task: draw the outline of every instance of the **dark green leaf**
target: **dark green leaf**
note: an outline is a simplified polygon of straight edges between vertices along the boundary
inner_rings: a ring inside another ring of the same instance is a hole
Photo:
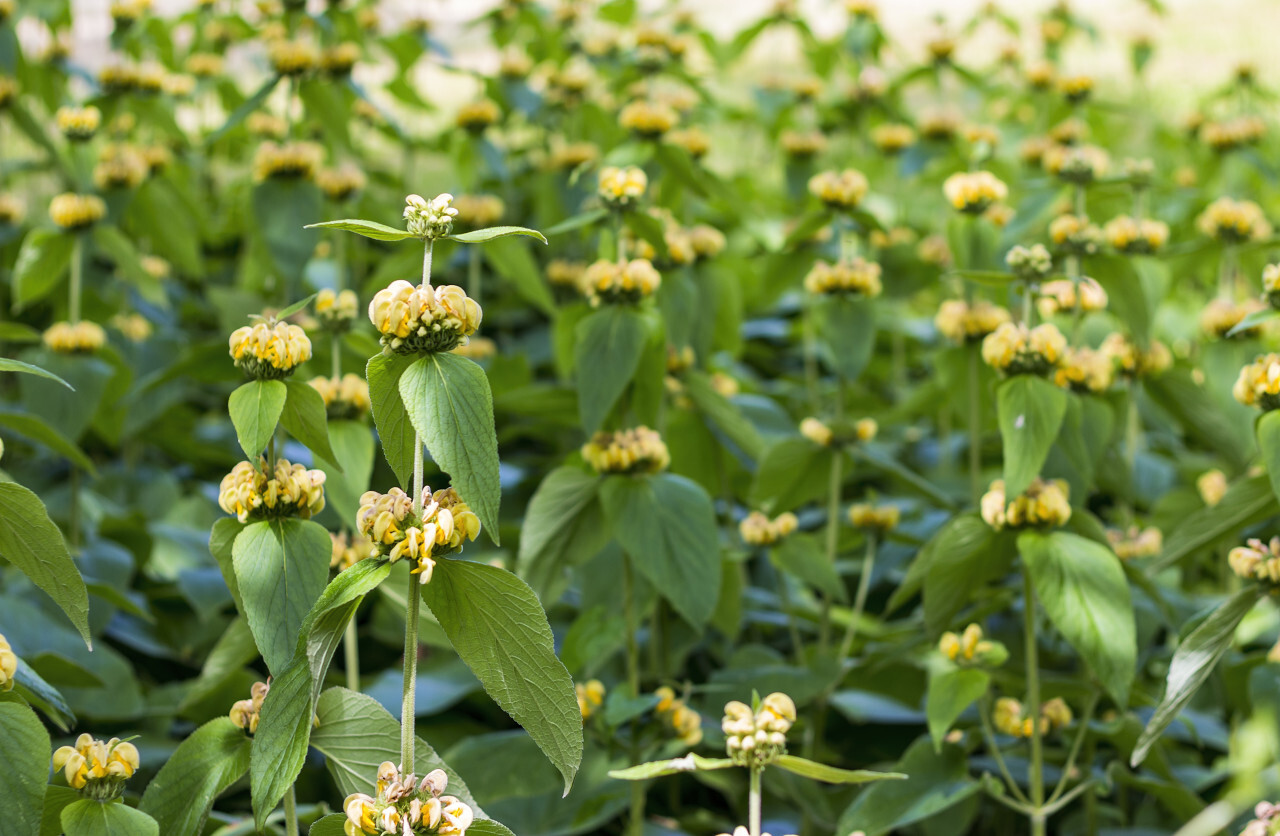
[[[20,702],[6,701],[0,703],[0,761],[5,765],[0,771],[0,796],[7,804],[4,821],[5,833],[32,834],[39,832],[45,787],[48,782],[51,747],[49,735],[37,715],[28,707]]]
[[[353,232],[368,238],[384,241],[396,241],[417,237],[405,230],[398,229],[372,221],[357,219],[345,219],[305,225],[304,229],[333,229]]]
[[[418,359],[414,355],[378,354],[368,360],[366,374],[369,383],[373,417],[384,455],[404,490],[412,483],[416,440],[415,431],[400,394],[399,381],[404,371]]]
[[[218,796],[241,778],[249,769],[251,741],[249,737],[225,716],[210,721],[197,729],[179,745],[147,787],[139,806],[140,810],[152,817],[166,836],[200,836],[212,806]]]
[[[792,755],[782,755],[775,760],[774,764],[792,773],[831,784],[859,784],[887,780],[905,780],[908,776],[901,773],[887,773],[864,770],[844,770]]]
[[[46,229],[34,229],[24,238],[13,268],[13,308],[18,311],[47,295],[60,282],[70,266],[75,246],[75,236],[61,231]]]
[[[228,410],[241,447],[251,462],[256,462],[267,447],[275,431],[286,402],[288,391],[284,382],[277,380],[253,380],[245,383],[231,393],[228,403]]]
[[[632,308],[621,306],[607,306],[592,313],[576,325],[577,341],[574,354],[579,398],[579,411],[583,429],[590,434],[598,430],[636,373],[648,338],[648,332],[643,316]]]
[[[91,799],[82,799],[69,805],[62,810],[60,820],[66,836],[159,836],[159,829],[157,822],[145,813],[117,802],[102,803]]]
[[[46,592],[67,616],[85,641],[91,647],[88,619],[88,596],[84,582],[65,544],[62,533],[49,517],[44,505],[36,495],[24,487],[12,482],[2,482],[0,486],[0,556],[9,561],[38,587]]]
[[[1004,477],[1006,496],[1011,498],[1024,492],[1033,479],[1038,476],[1064,420],[1067,404],[1067,393],[1046,379],[1031,375],[1019,375],[1002,382],[997,389],[997,406],[1000,430],[1004,444]]]
[[[327,425],[327,414],[323,398],[318,391],[308,384],[289,379],[285,384],[287,395],[280,417],[280,423],[288,433],[308,447],[313,453],[341,469],[330,443]]]

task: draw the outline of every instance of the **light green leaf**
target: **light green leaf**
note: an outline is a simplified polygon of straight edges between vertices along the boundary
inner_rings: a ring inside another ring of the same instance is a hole
[[[1227,492],[1216,506],[1207,506],[1190,514],[1166,537],[1162,554],[1153,562],[1152,571],[1157,571],[1180,560],[1187,555],[1235,532],[1280,513],[1280,507],[1274,490],[1264,474],[1238,481],[1230,486]]]
[[[246,119],[250,114],[257,110],[264,104],[281,80],[282,76],[274,75],[265,82],[257,91],[238,106],[230,115],[225,123],[205,139],[205,144],[209,145],[220,139]]]
[[[57,375],[35,365],[8,358],[0,358],[0,371],[7,371],[32,374],[50,379],[60,383],[70,390],[74,391],[74,387]]]
[[[418,237],[404,230],[398,229],[377,222],[359,219],[345,219],[306,225],[303,229],[333,229],[354,232],[370,239],[385,241],[395,241]]]
[[[824,299],[818,309],[819,330],[828,350],[826,361],[837,374],[847,381],[857,380],[871,358],[875,342],[876,321],[874,303],[868,299],[836,297]]]
[[[373,417],[384,456],[398,479],[402,489],[407,489],[412,482],[415,449],[415,432],[400,394],[399,381],[404,371],[419,358],[412,355],[378,354],[368,360],[366,373],[369,384]]]
[[[533,591],[515,575],[489,565],[459,560],[444,560],[437,566],[432,582],[422,587],[423,599],[445,631],[455,649],[493,699],[525,729],[564,777],[566,795],[583,756],[582,720],[571,677],[554,652],[553,637],[545,615]]]
[[[936,751],[940,751],[945,736],[962,713],[985,693],[990,685],[990,675],[981,669],[950,667],[933,672],[930,678],[926,703],[926,713],[929,729]]]
[[[1067,393],[1046,379],[1031,375],[1017,375],[1001,383],[997,389],[997,406],[1000,430],[1004,445],[1004,478],[1006,495],[1011,498],[1022,493],[1041,470],[1065,417],[1067,405]]]
[[[21,696],[34,708],[45,714],[54,725],[64,732],[68,732],[76,724],[76,717],[63,696],[55,687],[51,685],[28,664],[24,664],[20,658],[15,676],[16,692]]]
[[[218,796],[241,778],[249,769],[251,739],[227,717],[219,717],[198,728],[177,747],[164,765],[148,785],[138,808],[152,817],[166,836],[197,836],[202,833],[212,805]]]
[[[859,794],[839,818],[835,832],[847,834],[857,830],[864,831],[867,836],[882,836],[929,818],[949,809],[978,793],[982,784],[970,778],[966,755],[960,747],[946,746],[941,753],[935,753],[928,738],[921,738],[912,744],[896,766],[897,771],[908,776],[907,780],[878,782]]]
[[[841,600],[846,599],[846,589],[833,563],[813,536],[795,532],[769,550],[770,560],[779,568],[831,597]]]
[[[345,814],[335,813],[323,817],[315,821],[308,830],[308,836],[345,836],[345,825],[347,818]]]
[[[156,821],[147,814],[118,802],[101,803],[90,799],[82,799],[69,805],[62,810],[60,818],[66,836],[159,836],[159,827]]]
[[[65,276],[71,263],[75,241],[74,235],[60,231],[48,229],[33,229],[24,239],[18,253],[13,270],[13,309],[19,311],[49,294]]]
[[[764,451],[764,442],[758,430],[734,404],[715,390],[708,375],[691,370],[684,378],[685,390],[694,404],[710,423],[752,460],[758,460]]]
[[[609,777],[620,780],[639,781],[676,774],[698,771],[711,771],[723,769],[733,766],[733,761],[727,758],[707,758],[694,753],[671,759],[640,764],[624,769],[613,770],[608,773]]]
[[[825,497],[833,452],[804,438],[782,438],[764,449],[749,493],[751,505],[768,509],[770,513],[779,513],[796,508],[810,501]]]
[[[365,422],[353,420],[335,420],[328,423],[328,433],[335,457],[342,470],[322,461],[318,464],[326,474],[325,488],[327,505],[333,507],[345,526],[353,527],[359,499],[369,487],[374,462],[375,448],[373,433]]]
[[[228,403],[228,410],[241,447],[251,462],[256,462],[267,446],[276,429],[286,402],[288,391],[284,382],[277,380],[254,380],[245,383],[231,393]]]
[[[42,444],[92,475],[97,475],[96,467],[81,448],[48,423],[35,416],[24,413],[0,411],[0,424],[32,440]]]
[[[600,499],[611,530],[637,571],[652,584],[657,592],[668,600],[679,615],[695,627],[704,626],[714,611],[716,602],[710,591],[719,589],[721,569],[719,538],[713,506],[705,491],[689,479],[668,473],[652,476],[611,476],[604,479],[600,489]]]
[[[6,801],[4,825],[6,833],[33,834],[39,831],[45,788],[48,782],[51,747],[50,738],[39,718],[28,706],[16,701],[0,702],[0,761],[5,765],[0,771],[0,797]]]
[[[575,362],[580,415],[584,431],[590,433],[597,431],[637,372],[648,335],[645,319],[638,311],[626,306],[607,306],[595,311],[579,322],[576,328]]]
[[[524,524],[521,530],[517,561],[517,571],[549,606],[552,602],[545,599],[567,569],[593,558],[607,543],[609,535],[603,524],[602,514],[597,498],[600,477],[573,466],[564,466],[550,472],[534,493],[524,515]]]
[[[547,236],[559,235],[582,227],[591,225],[608,216],[610,210],[599,208],[577,214],[555,224],[544,231]]]
[[[294,380],[285,381],[287,396],[280,417],[280,423],[288,433],[308,447],[312,452],[340,469],[330,442],[327,426],[327,415],[323,397],[310,385]]]
[[[313,293],[286,306],[275,313],[274,317],[278,320],[283,320],[294,315],[305,309],[315,299],[318,294]]]
[[[1028,530],[1018,536],[1018,546],[1026,571],[1030,573],[1036,594],[1053,624],[1090,667],[1108,692],[1121,707],[1126,707],[1136,668],[1136,631],[1129,587],[1118,557],[1102,544],[1065,531],[1048,534]]]
[[[221,686],[232,675],[258,658],[259,652],[244,617],[238,615],[230,623],[208,654],[200,674],[186,691],[179,710],[185,710],[205,699]]]
[[[908,776],[901,773],[888,773],[865,770],[844,770],[792,755],[782,755],[775,760],[774,764],[792,773],[831,784],[858,784],[889,780],[905,780]]]
[[[1257,419],[1256,426],[1257,439],[1262,458],[1267,470],[1273,493],[1280,498],[1280,411],[1273,410],[1265,412]]]
[[[1244,332],[1252,330],[1280,316],[1280,310],[1270,306],[1250,313],[1228,331],[1226,337],[1232,337]]]
[[[1239,625],[1262,597],[1261,588],[1255,584],[1239,591],[1214,611],[1181,642],[1170,665],[1163,697],[1137,742],[1130,760],[1130,765],[1135,768],[1144,760],[1152,747],[1164,731],[1190,701],[1231,645]]]
[[[47,593],[69,618],[90,648],[91,644],[88,621],[88,596],[84,581],[66,546],[62,533],[49,517],[44,505],[36,495],[24,487],[12,482],[2,482],[0,486],[0,556],[9,561],[38,587]]]
[[[278,675],[288,665],[292,657],[299,630],[312,606],[325,588],[333,543],[324,528],[311,521],[289,518],[252,523],[239,534],[233,545],[233,566],[249,627],[270,671]]]
[[[437,465],[451,477],[452,486],[479,517],[483,527],[495,544],[499,542],[498,520],[501,489],[497,440],[494,424],[492,394],[484,370],[467,358],[447,353],[437,353],[421,358],[406,370],[399,380],[400,393],[408,415]]]
[[[544,244],[548,243],[544,235],[539,231],[527,228],[515,226],[499,226],[475,230],[460,234],[447,236],[446,240],[464,243],[482,243],[500,238],[514,236],[522,236],[536,238]]]
[[[244,613],[244,607],[235,573],[233,559],[234,542],[247,525],[234,517],[218,519],[212,526],[209,545],[210,552],[217,563],[239,612]]]

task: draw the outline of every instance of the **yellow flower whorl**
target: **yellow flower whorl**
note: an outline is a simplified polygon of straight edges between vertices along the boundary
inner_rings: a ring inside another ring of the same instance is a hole
[[[478,331],[483,317],[481,306],[470,298],[461,287],[453,285],[434,286],[424,283],[416,286],[407,281],[397,280],[376,294],[369,303],[368,317],[380,334],[384,353],[416,354],[450,351]]]
[[[309,470],[301,464],[293,464],[285,459],[277,459],[274,470],[269,472],[265,458],[259,458],[258,463],[240,462],[221,481],[219,491],[219,505],[226,513],[235,515],[241,523],[257,520],[290,517],[309,519],[325,507],[324,485],[327,474],[320,470]]]

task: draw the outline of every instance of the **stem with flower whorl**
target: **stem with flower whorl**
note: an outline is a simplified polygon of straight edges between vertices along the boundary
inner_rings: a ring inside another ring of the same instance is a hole
[[[859,623],[864,613],[869,590],[871,575],[874,569],[877,547],[877,537],[875,531],[868,532],[867,544],[853,610],[838,652],[838,665],[842,665],[851,652],[853,643],[856,637]]]
[[[761,778],[763,769],[752,766],[750,770],[749,799],[749,830],[750,836],[761,836]]]

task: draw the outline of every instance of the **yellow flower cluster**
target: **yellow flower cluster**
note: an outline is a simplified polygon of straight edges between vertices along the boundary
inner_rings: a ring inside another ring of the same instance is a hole
[[[685,701],[676,697],[674,692],[670,687],[662,686],[654,691],[659,700],[655,708],[655,713],[671,730],[679,741],[688,746],[696,746],[702,739],[701,716],[687,705]]]
[[[104,146],[93,171],[94,184],[100,190],[123,189],[133,189],[145,181],[151,170],[146,156],[137,148],[131,145],[117,143]]]
[[[629,103],[622,108],[619,114],[619,126],[644,139],[658,139],[679,124],[679,113],[669,105],[661,102],[639,99]]]
[[[262,112],[255,112],[247,118],[245,124],[249,133],[255,137],[275,139],[283,139],[288,132],[288,122],[282,118],[274,115]]]
[[[70,141],[85,141],[92,138],[98,130],[101,124],[101,111],[95,106],[79,107],[65,106],[58,109],[55,116],[55,120],[59,131]]]
[[[788,130],[781,133],[780,142],[783,150],[789,157],[803,159],[811,158],[823,152],[827,147],[828,141],[825,135],[819,130],[802,131]]]
[[[558,287],[571,287],[578,290],[587,265],[582,262],[558,258],[549,262],[546,268],[546,277],[551,284]]]
[[[188,56],[184,64],[186,72],[197,78],[205,79],[218,77],[222,74],[224,63],[222,56],[216,53],[206,52],[197,52]]]
[[[958,343],[983,339],[1002,325],[1011,321],[1010,313],[1004,308],[980,299],[971,303],[960,300],[947,300],[941,304],[934,320],[935,327],[945,338]]]
[[[460,550],[466,541],[474,541],[480,532],[480,520],[461,499],[452,487],[433,492],[428,487],[423,490],[420,513],[415,514],[412,497],[398,488],[392,488],[386,495],[370,490],[361,497],[357,517],[357,530],[372,542],[374,553],[386,557],[393,563],[404,558],[415,564],[410,574],[419,574],[421,584],[429,584],[435,565],[435,557]]]
[[[1280,354],[1258,355],[1254,362],[1243,367],[1233,389],[1233,395],[1237,401],[1247,406],[1258,406],[1266,412],[1280,407]]]
[[[726,245],[725,235],[719,230],[707,224],[699,224],[687,229],[690,242],[696,255],[700,258],[712,258],[719,254]]]
[[[406,196],[404,209],[402,215],[406,222],[408,232],[416,237],[426,240],[448,236],[451,232],[453,222],[459,211],[452,206],[453,195],[443,192],[430,200],[415,194]]]
[[[1163,538],[1161,530],[1155,527],[1140,528],[1135,525],[1125,529],[1107,528],[1107,540],[1112,549],[1121,560],[1128,560],[1153,556],[1160,553],[1163,545]]]
[[[1077,392],[1099,394],[1109,389],[1114,381],[1114,369],[1111,357],[1103,352],[1086,347],[1069,347],[1054,374],[1054,381],[1059,387],[1068,388]]]
[[[784,539],[797,529],[798,521],[794,513],[786,512],[771,520],[768,516],[759,511],[752,511],[739,523],[739,532],[744,542],[749,545],[760,546],[771,546]]]
[[[0,193],[0,225],[19,225],[25,217],[25,209],[23,205],[18,199],[7,193]]]
[[[261,182],[271,178],[311,180],[321,164],[324,152],[321,146],[313,142],[301,141],[280,144],[268,141],[260,144],[256,150],[253,162],[253,172],[255,180]]]
[[[330,76],[341,77],[350,75],[355,65],[360,60],[360,46],[353,42],[346,41],[324,49],[320,55],[319,63],[322,71]]]
[[[138,313],[119,312],[111,318],[110,324],[132,343],[140,343],[146,341],[153,332],[153,326],[147,318]]]
[[[219,505],[226,513],[235,515],[241,523],[268,518],[295,517],[307,519],[323,510],[325,503],[324,491],[325,473],[319,470],[309,470],[300,464],[293,464],[285,459],[277,459],[274,470],[269,472],[266,460],[260,457],[257,463],[240,462],[221,480],[219,492]]]
[[[1049,229],[1050,239],[1055,246],[1068,254],[1081,255],[1089,255],[1096,253],[1103,236],[1103,231],[1086,217],[1069,214],[1058,215],[1050,224]]]
[[[314,304],[315,312],[321,323],[327,330],[341,332],[348,330],[359,312],[359,301],[356,293],[348,289],[336,292],[328,287],[318,292]]]
[[[64,354],[91,353],[97,351],[105,344],[106,336],[101,326],[89,321],[81,321],[73,324],[65,321],[53,324],[42,334],[42,340],[45,346],[55,352]]]
[[[1212,469],[1200,475],[1196,481],[1197,491],[1205,504],[1210,507],[1216,507],[1225,495],[1229,486],[1226,476],[1221,470]]]
[[[79,735],[74,746],[62,746],[53,753],[52,763],[55,770],[62,770],[68,785],[97,800],[106,801],[118,797],[125,781],[135,773],[140,763],[138,750],[132,743],[115,738],[105,741],[97,740],[87,733]]]
[[[315,182],[329,200],[338,203],[342,203],[347,201],[364,189],[367,183],[367,178],[360,169],[350,164],[344,164],[338,167],[321,169],[315,175]]]
[[[940,638],[938,649],[947,659],[963,667],[975,665],[996,666],[1002,664],[1007,656],[1007,652],[1002,645],[984,638],[984,633],[980,625],[971,622],[959,636],[953,632],[946,632]]]
[[[1224,153],[1259,143],[1267,132],[1266,123],[1259,117],[1252,115],[1242,115],[1227,120],[1206,122],[1199,129],[1199,137],[1209,148],[1218,153]]]
[[[598,473],[659,473],[670,465],[670,456],[667,447],[658,432],[644,426],[638,426],[633,428],[611,432],[597,432],[581,449],[582,458]]]
[[[1263,289],[1269,303],[1274,307],[1280,308],[1280,264],[1268,264],[1264,269],[1262,275]],[[0,197],[0,203],[2,203],[2,197]]]
[[[1072,75],[1059,78],[1058,85],[1059,90],[1068,101],[1073,103],[1082,101],[1089,97],[1093,91],[1095,82],[1091,76],[1083,74]]]
[[[661,276],[648,259],[638,258],[625,263],[603,260],[597,261],[586,268],[581,277],[581,290],[594,307],[602,303],[613,304],[634,304],[652,295],[661,284]]]
[[[900,154],[917,142],[915,131],[908,125],[896,123],[886,123],[877,126],[871,131],[871,141],[880,152],[889,156],[894,156]]]
[[[582,718],[587,721],[603,704],[606,691],[604,684],[595,678],[584,683],[575,683],[575,690],[578,704]]]
[[[872,533],[883,534],[896,528],[900,521],[901,511],[896,505],[874,505],[866,503],[855,503],[849,507],[848,516],[851,524],[855,527]]]
[[[482,321],[483,313],[480,305],[466,295],[461,287],[453,285],[432,286],[426,283],[415,286],[408,281],[397,280],[376,294],[370,302],[368,310],[369,318],[380,334],[384,353],[418,354],[448,351],[456,347],[476,332]]]
[[[982,498],[980,504],[981,517],[994,529],[999,530],[1006,528],[1055,528],[1064,525],[1072,514],[1069,502],[1069,485],[1063,480],[1046,481],[1036,477],[1024,493],[1010,500],[1006,497],[1004,481],[999,479],[992,482],[990,489]]]
[[[710,135],[696,125],[685,129],[669,131],[663,140],[669,144],[682,148],[695,160],[703,158],[711,149],[712,141]]]
[[[1007,186],[994,175],[986,171],[959,172],[948,177],[943,186],[944,195],[950,205],[956,210],[970,214],[982,214],[993,204],[1005,199],[1008,194]]]
[[[18,664],[18,659],[5,637],[0,633],[0,692],[13,690]],[[4,449],[0,443],[0,452]]]
[[[346,531],[339,533],[330,533],[333,548],[331,557],[330,568],[338,572],[342,572],[376,553],[372,543],[368,537],[358,532],[349,535]]]
[[[1215,298],[1207,304],[1202,312],[1200,320],[1201,326],[1208,335],[1217,338],[1225,338],[1231,330],[1241,323],[1247,316],[1266,308],[1266,304],[1260,300],[1251,298],[1240,302],[1224,298]],[[1255,336],[1261,328],[1261,325],[1238,332],[1236,336]]]
[[[1248,200],[1237,201],[1227,197],[1221,197],[1209,204],[1197,219],[1197,228],[1205,235],[1219,240],[1225,243],[1242,243],[1247,241],[1264,239],[1270,236],[1272,228],[1258,204]]]
[[[616,167],[618,166],[608,166],[599,171],[597,193],[606,204],[614,208],[622,208],[630,206],[644,196],[648,183],[644,170],[637,166]]]
[[[865,196],[869,187],[868,179],[859,171],[852,169],[845,169],[841,171],[828,170],[818,173],[811,178],[808,183],[809,192],[829,208],[837,210],[850,210],[856,208]]]
[[[236,329],[229,337],[229,352],[236,365],[252,377],[259,379],[281,379],[292,374],[296,367],[312,357],[312,348],[309,338],[301,327],[284,321],[265,320]]]
[[[107,208],[105,202],[95,195],[68,193],[62,193],[53,198],[49,207],[49,215],[54,224],[62,229],[70,231],[82,230],[102,220],[106,215]]]
[[[1108,155],[1102,148],[1094,145],[1054,145],[1045,150],[1041,159],[1042,166],[1046,172],[1068,182],[1084,185],[1104,176],[1109,168],[1110,162]]]
[[[449,778],[442,769],[433,770],[419,782],[415,774],[402,774],[396,764],[385,762],[378,767],[375,796],[355,792],[344,800],[343,810],[347,818],[343,828],[346,836],[365,834],[372,836],[406,836],[429,833],[439,836],[463,836],[475,819],[474,811],[464,802],[453,796],[443,794]]]
[[[1098,350],[1110,358],[1116,371],[1128,378],[1160,375],[1172,365],[1172,355],[1167,346],[1156,340],[1151,340],[1145,351],[1141,349],[1124,335],[1118,332],[1107,335]]]
[[[1147,254],[1157,252],[1165,246],[1169,237],[1169,226],[1158,220],[1121,215],[1114,218],[1105,225],[1104,234],[1110,247],[1127,254]]]
[[[1255,538],[1247,541],[1246,546],[1233,548],[1228,555],[1229,566],[1236,575],[1245,580],[1256,580],[1273,587],[1280,587],[1280,538],[1272,538],[1268,543]]]
[[[555,143],[547,160],[548,166],[553,169],[562,171],[571,170],[595,161],[600,155],[600,148],[592,142]]]
[[[1041,286],[1037,306],[1041,316],[1047,318],[1059,313],[1072,313],[1078,310],[1088,313],[1105,310],[1108,303],[1107,293],[1095,279],[1082,276],[1078,282],[1068,279],[1050,281]]]
[[[726,749],[729,756],[736,764],[757,769],[765,766],[786,752],[786,735],[796,720],[796,707],[791,697],[779,692],[774,692],[765,697],[761,702],[759,711],[753,712],[750,706],[738,701],[732,701],[725,705],[722,729],[726,737]]]
[[[354,419],[361,420],[367,416],[371,408],[371,404],[368,384],[362,376],[348,372],[340,378],[333,378],[321,376],[310,380],[309,385],[319,393],[323,399],[328,417],[335,420]]]
[[[460,109],[455,118],[456,125],[465,130],[476,133],[481,132],[498,121],[501,115],[499,105],[490,99],[484,98],[466,104]]]
[[[505,205],[501,198],[490,194],[477,194],[473,195],[460,195],[454,202],[454,206],[457,210],[456,220],[465,226],[473,229],[493,226],[499,222],[505,212]]]
[[[1033,718],[1025,715],[1024,706],[1016,699],[1005,697],[997,700],[993,713],[993,724],[997,731],[1015,738],[1030,738],[1034,732]],[[1073,718],[1071,710],[1061,698],[1054,698],[1041,705],[1039,723],[1041,735],[1069,726]]]
[[[865,260],[861,256],[831,264],[821,260],[817,261],[805,278],[804,283],[806,291],[812,294],[833,295],[854,295],[872,298],[880,295],[882,291],[881,274],[881,266],[877,263]]]
[[[251,734],[255,734],[259,723],[261,709],[270,688],[270,682],[257,681],[251,688],[251,698],[235,702],[229,712],[229,718],[235,726]]]
[[[1034,374],[1043,375],[1054,369],[1062,359],[1067,347],[1067,340],[1053,323],[1045,323],[1030,329],[1023,323],[1004,323],[984,339],[982,345],[982,357],[987,364],[1005,375]]]
[[[798,427],[801,435],[819,446],[828,446],[833,442],[834,434],[830,427],[818,418],[810,416],[803,419]]]
[[[284,39],[277,39],[268,44],[268,60],[274,72],[282,76],[299,76],[314,70],[319,60],[319,55],[315,47],[310,42]]]

